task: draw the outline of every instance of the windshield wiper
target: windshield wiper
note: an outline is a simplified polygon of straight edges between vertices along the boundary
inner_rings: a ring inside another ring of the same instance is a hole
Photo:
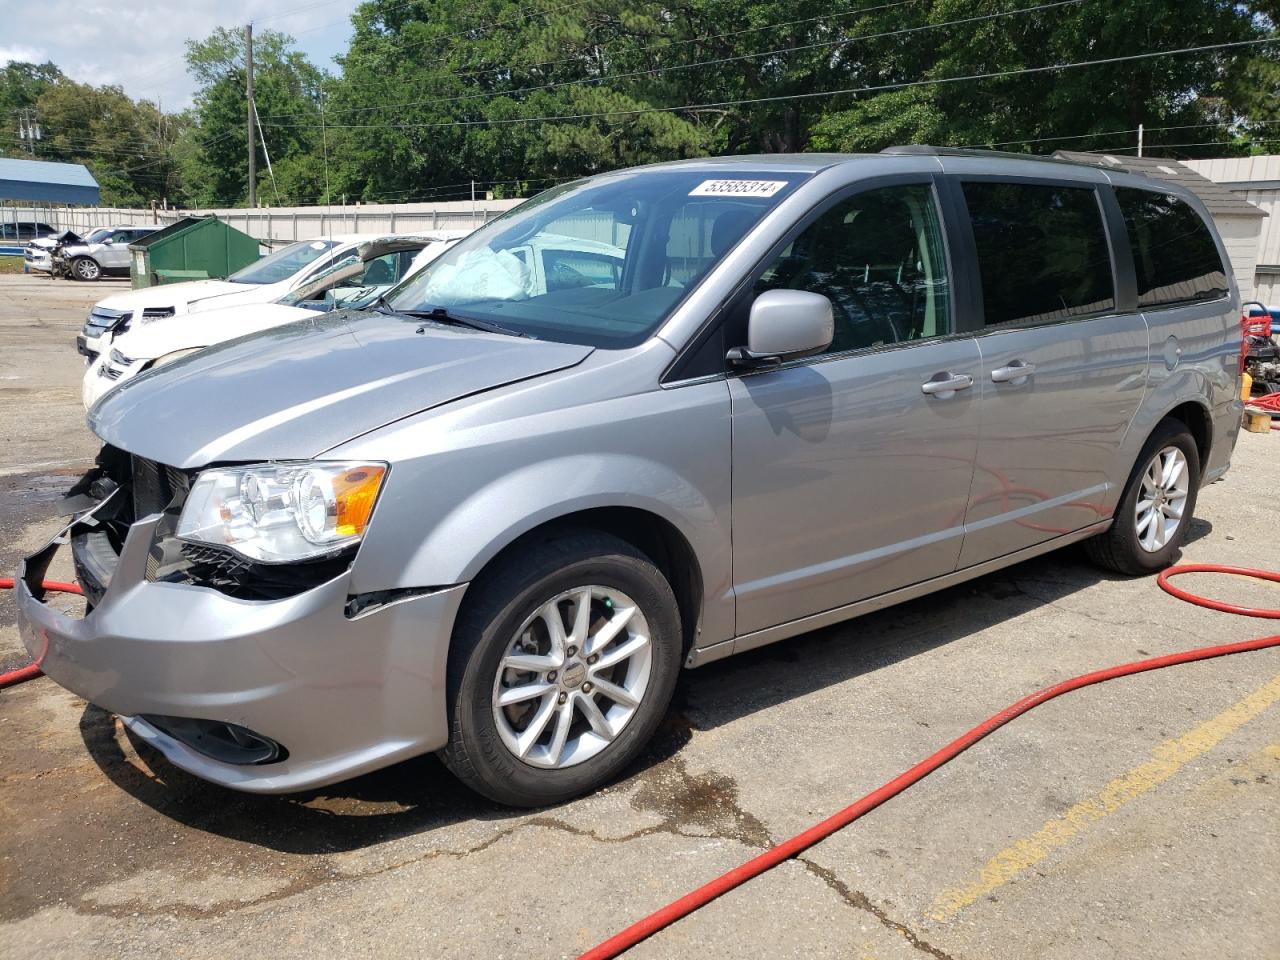
[[[385,294],[380,294],[373,302],[363,309],[367,310],[371,310],[390,315],[397,313],[387,300]]]
[[[436,307],[426,311],[398,311],[404,314],[416,318],[438,323],[465,327],[481,331],[524,338],[533,339],[529,334],[511,329],[492,322],[450,313],[446,308]],[[418,328],[416,332],[421,333],[425,332],[425,325]]]

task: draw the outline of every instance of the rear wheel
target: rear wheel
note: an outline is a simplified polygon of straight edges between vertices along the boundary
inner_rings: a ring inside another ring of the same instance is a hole
[[[102,272],[101,268],[97,261],[90,257],[82,256],[74,258],[70,266],[71,275],[77,280],[86,281],[95,281],[101,278]]]
[[[470,787],[496,801],[516,806],[537,806],[561,802],[606,784],[636,756],[649,739],[669,704],[679,670],[682,649],[679,613],[670,585],[649,558],[625,541],[601,532],[569,532],[510,555],[475,583],[454,634],[449,677],[451,736],[442,756],[447,766]]]
[[[1170,565],[1182,544],[1194,510],[1200,479],[1199,455],[1194,439],[1185,425],[1175,419],[1161,422],[1143,447],[1118,506],[1111,529],[1086,542],[1086,550],[1093,561],[1113,571],[1136,576],[1156,572]]]

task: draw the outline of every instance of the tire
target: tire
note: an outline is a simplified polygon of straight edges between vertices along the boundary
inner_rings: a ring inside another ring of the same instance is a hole
[[[1165,569],[1173,562],[1183,542],[1194,512],[1200,480],[1200,464],[1197,446],[1187,427],[1179,421],[1167,419],[1159,423],[1141,450],[1115,513],[1112,526],[1105,532],[1085,542],[1086,553],[1093,562],[1109,570],[1131,576],[1147,575]],[[1186,479],[1179,506],[1180,481],[1166,487],[1156,485],[1157,497],[1144,498],[1144,480],[1149,494],[1151,487],[1148,471],[1157,470],[1156,460],[1171,457],[1176,461],[1179,454],[1184,464],[1178,480]],[[1171,524],[1172,518],[1158,508],[1144,527],[1141,521],[1150,508],[1139,513],[1139,504],[1166,503],[1170,513],[1177,507],[1176,525]]]
[[[448,676],[449,742],[440,754],[447,767],[473,790],[502,804],[532,808],[559,803],[599,788],[614,779],[648,742],[669,705],[683,656],[679,610],[670,585],[649,557],[619,538],[596,531],[570,530],[512,553],[476,580],[468,594],[453,634]],[[586,631],[578,626],[577,613],[589,587],[591,597]],[[559,617],[565,636],[556,655],[551,617]],[[587,659],[568,653],[582,635],[588,636]],[[637,699],[635,706],[610,698],[605,690]],[[614,635],[606,636],[601,627],[620,623]],[[550,689],[535,697],[524,694],[545,687]],[[566,712],[565,735],[556,743]],[[498,700],[518,697],[505,706]]]
[[[69,273],[72,278],[81,281],[95,281],[101,278],[102,270],[97,261],[90,257],[82,256],[73,259],[70,264]]]

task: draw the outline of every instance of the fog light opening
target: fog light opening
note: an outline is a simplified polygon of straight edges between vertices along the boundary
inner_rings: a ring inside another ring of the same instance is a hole
[[[269,738],[237,724],[206,719],[143,715],[140,719],[197,752],[219,762],[240,765],[261,765],[283,761],[289,755],[284,746]]]

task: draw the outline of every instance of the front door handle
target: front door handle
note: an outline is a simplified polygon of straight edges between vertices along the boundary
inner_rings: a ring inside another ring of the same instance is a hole
[[[974,381],[971,376],[964,374],[955,375],[948,373],[943,373],[922,384],[921,389],[924,394],[936,397],[940,399],[946,399],[952,396],[958,391],[972,387]]]
[[[1035,364],[1021,360],[1014,360],[1009,365],[992,370],[990,375],[993,382],[1019,385],[1025,382],[1029,377],[1035,373],[1036,368]]]

